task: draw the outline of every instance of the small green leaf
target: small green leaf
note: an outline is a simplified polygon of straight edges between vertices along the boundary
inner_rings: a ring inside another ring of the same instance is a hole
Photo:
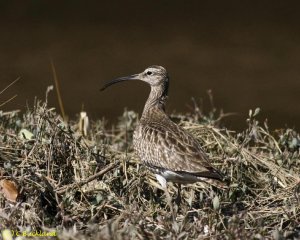
[[[216,195],[213,200],[213,208],[216,210],[218,210],[220,206],[219,199],[220,198]]]
[[[250,109],[249,112],[249,116],[251,119],[252,115],[252,109]]]
[[[25,140],[29,140],[33,139],[34,136],[33,133],[32,133],[26,129],[21,129],[18,135],[20,139]]]
[[[259,114],[260,110],[260,108],[256,108],[254,112],[253,117]]]

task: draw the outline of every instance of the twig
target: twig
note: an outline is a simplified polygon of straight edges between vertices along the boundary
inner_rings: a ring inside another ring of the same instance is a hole
[[[6,87],[2,90],[0,91],[0,95],[1,94],[5,91],[15,83],[21,78],[19,76],[17,79],[12,82]]]
[[[76,186],[80,187],[102,176],[108,172],[109,171],[113,169],[118,165],[119,165],[119,162],[114,162],[116,163],[112,163],[106,167],[106,168],[99,172],[80,182],[71,184],[71,185],[61,188],[56,190],[56,193],[61,194],[65,193],[66,192],[70,189]]]
[[[6,104],[11,101],[18,96],[16,95],[18,94],[15,95],[7,100],[1,104],[0,103],[0,107],[4,106]]]
[[[52,58],[51,57],[50,61],[53,74],[53,77],[54,81],[57,94],[59,104],[62,116],[64,120],[65,121],[66,121],[66,117],[65,113],[62,99],[60,90],[59,83],[56,71],[56,69],[53,62]]]

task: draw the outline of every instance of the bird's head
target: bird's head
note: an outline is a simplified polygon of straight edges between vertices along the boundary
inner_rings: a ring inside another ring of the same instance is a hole
[[[158,66],[154,65],[147,68],[142,72],[140,73],[124,77],[121,77],[110,81],[104,85],[101,89],[101,91],[114,84],[122,81],[135,80],[139,80],[148,83],[151,87],[160,86],[167,90],[168,89],[169,79],[168,74],[165,68]]]

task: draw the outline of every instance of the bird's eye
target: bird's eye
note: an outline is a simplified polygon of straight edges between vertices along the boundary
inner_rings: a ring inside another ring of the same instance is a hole
[[[152,72],[151,71],[147,71],[147,75],[152,75]]]

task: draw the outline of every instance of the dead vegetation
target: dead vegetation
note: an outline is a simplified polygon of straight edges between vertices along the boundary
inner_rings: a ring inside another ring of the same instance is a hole
[[[220,117],[215,110],[205,117],[196,105],[194,113],[183,115],[175,114],[171,117],[197,137],[216,166],[230,179],[230,187],[224,191],[203,183],[199,183],[182,187],[183,201],[178,211],[176,221],[173,221],[163,193],[153,176],[140,164],[132,149],[132,133],[138,120],[137,114],[126,110],[116,126],[109,129],[105,128],[104,121],[91,122],[86,138],[79,131],[77,122],[64,123],[61,117],[45,103],[37,100],[33,109],[22,115],[16,112],[0,113],[0,180],[5,180],[17,186],[18,195],[15,202],[6,196],[10,190],[2,187],[0,195],[0,228],[16,231],[40,231],[47,232],[56,231],[60,239],[251,239],[300,239],[300,184],[299,180],[300,162],[299,154],[300,140],[299,135],[291,129],[282,129],[270,134],[266,123],[262,126],[255,120],[258,110],[249,113],[248,128],[239,134],[219,127]],[[175,197],[176,187],[169,183],[169,191]]]

